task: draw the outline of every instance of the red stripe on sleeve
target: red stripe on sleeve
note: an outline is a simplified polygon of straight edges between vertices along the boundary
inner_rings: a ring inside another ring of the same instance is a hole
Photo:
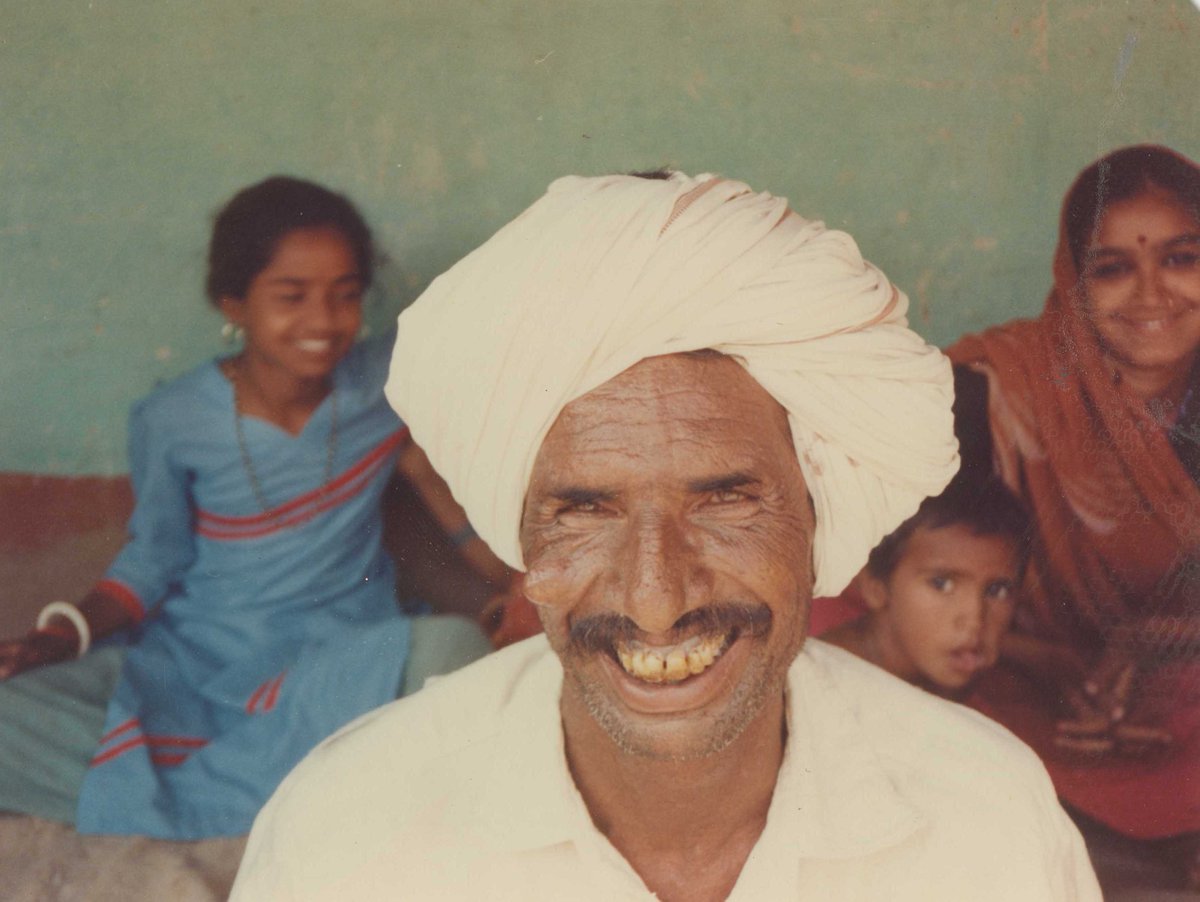
[[[94,589],[116,600],[135,623],[141,622],[145,616],[145,607],[137,594],[128,586],[122,582],[111,578],[104,578],[94,585]]]

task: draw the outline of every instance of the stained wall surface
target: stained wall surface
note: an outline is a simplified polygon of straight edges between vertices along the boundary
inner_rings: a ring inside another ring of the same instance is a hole
[[[1187,0],[926,0],[916,3],[863,0],[602,0],[346,0],[338,4],[298,0],[64,0],[52,3],[0,2],[0,470],[107,475],[125,470],[124,421],[130,401],[220,350],[219,319],[202,298],[204,246],[211,213],[235,189],[277,171],[315,178],[350,194],[366,212],[390,258],[370,316],[378,329],[437,274],[537,196],[555,176],[672,165],[690,172],[717,171],[788,196],[800,212],[852,231],[866,253],[911,295],[915,326],[935,344],[1003,319],[1037,313],[1047,287],[1059,198],[1078,168],[1115,146],[1149,139],[1200,157],[1200,11]]]

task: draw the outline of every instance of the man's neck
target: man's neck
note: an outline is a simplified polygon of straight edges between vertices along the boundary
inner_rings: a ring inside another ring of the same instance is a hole
[[[563,694],[563,719],[568,761],[575,781],[594,823],[662,901],[725,899],[732,889],[749,854],[764,829],[783,755],[785,739],[784,697],[766,705],[758,718],[725,750],[689,761],[663,760],[624,753],[568,693]]]

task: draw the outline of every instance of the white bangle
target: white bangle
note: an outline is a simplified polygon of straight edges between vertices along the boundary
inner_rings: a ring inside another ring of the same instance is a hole
[[[61,615],[70,621],[78,633],[79,643],[77,658],[81,658],[90,649],[91,639],[91,632],[88,622],[76,605],[61,601],[53,601],[46,605],[39,614],[36,623],[36,629],[41,630],[45,628],[53,616]]]

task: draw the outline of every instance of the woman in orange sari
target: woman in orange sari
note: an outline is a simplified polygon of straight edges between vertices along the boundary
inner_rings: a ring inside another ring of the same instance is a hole
[[[1052,292],[1039,319],[1013,322],[960,340],[948,351],[960,371],[959,428],[964,438],[964,466],[992,466],[1029,507],[1038,531],[1024,611],[1006,652],[1012,674],[988,687],[981,707],[1030,742],[1042,755],[1066,804],[1125,836],[1147,840],[1200,832],[1200,406],[1197,353],[1200,348],[1200,167],[1162,146],[1135,146],[1116,151],[1084,169],[1064,201]],[[972,462],[968,450],[990,445],[991,461]]]

